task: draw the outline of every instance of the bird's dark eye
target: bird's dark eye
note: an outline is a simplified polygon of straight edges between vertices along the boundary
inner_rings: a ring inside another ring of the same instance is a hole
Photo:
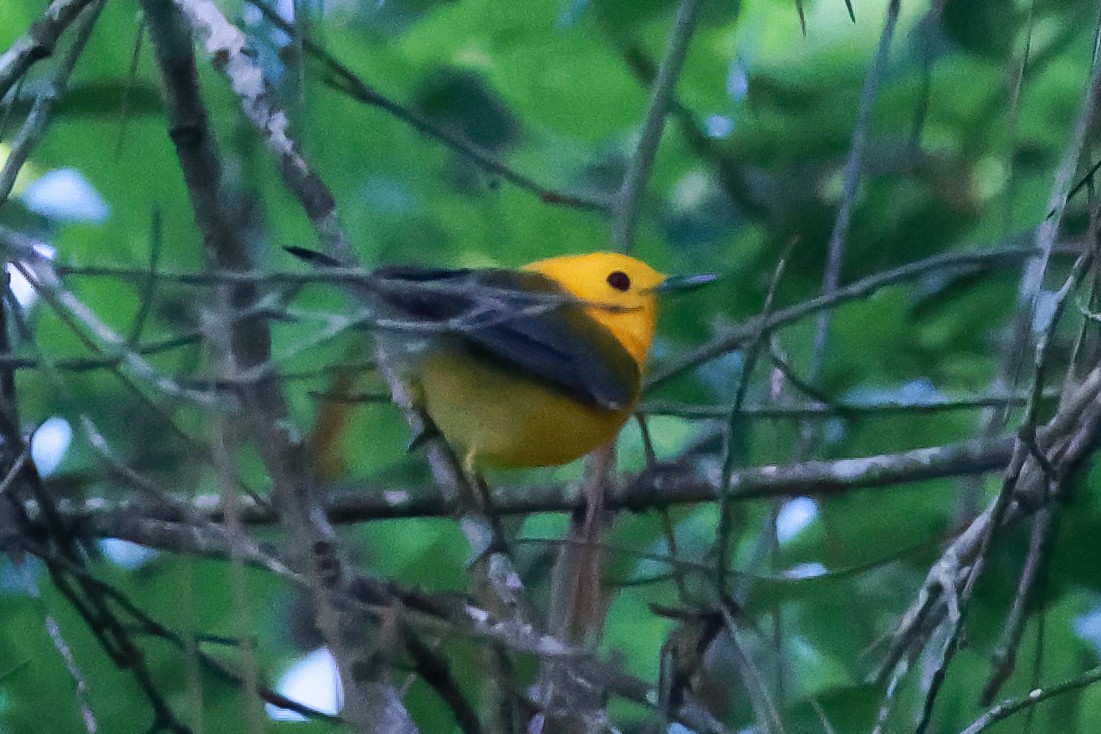
[[[629,276],[625,273],[621,271],[614,271],[607,276],[607,283],[613,288],[624,293],[630,289],[631,283]]]

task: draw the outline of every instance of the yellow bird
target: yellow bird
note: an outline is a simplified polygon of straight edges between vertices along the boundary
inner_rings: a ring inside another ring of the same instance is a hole
[[[635,258],[616,253],[601,252],[550,258],[531,263],[519,269],[432,269],[396,266],[375,270],[366,286],[382,309],[386,322],[375,333],[384,340],[416,402],[469,470],[492,466],[530,467],[566,464],[612,439],[637,406],[656,319],[656,296],[664,291],[694,287],[714,280],[710,275],[667,277]],[[332,258],[303,248],[288,248],[294,255],[318,265],[339,266]]]

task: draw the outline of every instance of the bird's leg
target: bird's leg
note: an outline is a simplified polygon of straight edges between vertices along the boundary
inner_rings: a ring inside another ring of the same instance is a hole
[[[478,450],[472,446],[464,455],[461,462],[463,478],[469,488],[469,497],[476,505],[475,509],[479,515],[487,521],[492,533],[492,537],[489,544],[481,556],[491,553],[501,553],[510,554],[509,544],[501,521],[494,509],[491,490],[483,475],[479,471],[477,467]]]
[[[488,485],[477,468],[477,451],[476,447],[470,447],[462,459],[462,466],[465,478],[472,490],[473,498],[477,502],[479,511],[483,514],[497,521],[492,512],[492,502]]]

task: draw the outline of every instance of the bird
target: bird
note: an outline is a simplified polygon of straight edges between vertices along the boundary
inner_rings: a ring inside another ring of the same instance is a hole
[[[431,429],[424,435],[440,435],[471,472],[491,467],[539,467],[566,464],[611,441],[638,406],[656,322],[658,294],[692,288],[714,281],[714,275],[666,276],[639,259],[610,251],[543,258],[514,270],[505,268],[451,269],[391,265],[373,270],[363,283],[377,312],[373,329]],[[340,267],[342,263],[321,253],[298,247],[287,247],[290,253],[318,267]]]

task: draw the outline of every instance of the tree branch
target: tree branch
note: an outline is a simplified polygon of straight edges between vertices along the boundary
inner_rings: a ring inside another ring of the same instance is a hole
[[[655,158],[677,79],[682,68],[703,0],[680,0],[673,28],[669,35],[664,56],[652,88],[648,110],[639,142],[615,199],[612,244],[617,251],[626,252],[630,249],[640,210],[643,191]]]
[[[467,158],[485,170],[535,195],[546,204],[561,205],[583,210],[607,210],[607,202],[553,190],[518,172],[467,140],[437,125],[412,109],[391,99],[363,80],[311,38],[303,34],[301,30],[285,20],[267,4],[258,0],[246,0],[262,13],[269,22],[301,43],[305,51],[321,62],[330,76],[329,83],[356,101],[382,110],[408,125],[418,132],[437,140],[460,155]]]
[[[730,478],[731,501],[792,496],[824,496],[946,477],[984,473],[1004,469],[1011,455],[1013,440],[1009,437],[984,441],[967,441],[897,453],[856,458],[748,468],[733,472]],[[225,516],[219,497],[203,495],[185,504],[139,500],[112,502],[102,499],[60,503],[61,516],[80,533],[92,537],[117,537],[146,545],[206,555],[220,555],[224,539],[217,529]],[[628,482],[610,487],[605,507],[641,512],[675,505],[718,501],[719,493],[718,470],[699,474],[684,466],[661,464]],[[453,517],[457,505],[437,494],[359,485],[325,501],[323,509],[330,522],[337,525],[415,517]],[[499,515],[524,515],[543,512],[574,512],[584,509],[585,497],[555,484],[524,488],[506,488],[495,497],[494,510]],[[280,521],[277,509],[241,498],[240,521],[251,525],[269,525]],[[187,525],[197,516],[213,524],[206,529]],[[39,517],[35,505],[27,507],[32,518]]]
[[[875,56],[865,78],[860,97],[859,112],[853,130],[849,154],[844,170],[841,196],[835,221],[831,232],[827,250],[827,261],[823,276],[822,295],[828,295],[836,291],[840,277],[853,208],[857,197],[874,104],[879,92],[880,82],[887,65],[890,47],[900,10],[900,0],[890,0],[886,17]],[[816,330],[809,373],[812,383],[819,379],[825,357],[831,311],[824,311],[819,314]]]
[[[31,25],[23,35],[16,39],[0,57],[0,101],[5,97],[17,79],[18,81],[35,62],[51,55],[61,34],[92,0],[55,0],[46,9],[40,18]]]
[[[269,103],[262,74],[243,53],[244,35],[224,19],[214,4],[203,1],[142,0],[150,35],[165,84],[170,133],[187,186],[209,264],[224,270],[249,270],[251,265],[240,234],[226,207],[227,193],[221,165],[201,97],[186,19],[200,31],[206,47],[229,78],[250,121],[261,131],[269,148],[276,155],[286,183],[299,198],[329,248],[341,253],[349,249],[337,223],[334,202],[301,158],[286,133],[287,118]],[[385,670],[364,674],[368,652],[361,646],[366,627],[361,615],[343,606],[345,573],[333,530],[322,511],[305,446],[292,433],[292,424],[280,382],[269,373],[237,389],[240,410],[267,469],[296,561],[310,568],[316,622],[339,668],[345,696],[344,717],[364,731],[411,732],[416,730]],[[237,369],[250,370],[270,360],[270,330],[262,318],[229,323],[229,359]],[[234,311],[250,305],[257,299],[254,286],[234,286],[227,295]]]
[[[708,343],[689,351],[675,360],[654,370],[647,383],[647,388],[653,388],[704,363],[736,349],[761,333],[767,333],[791,324],[813,313],[851,301],[867,298],[884,287],[916,278],[927,273],[951,268],[984,267],[1017,262],[1041,256],[1043,250],[1027,247],[1008,247],[968,252],[950,252],[900,266],[894,269],[868,276],[827,294],[775,311],[762,320],[756,318],[719,334]],[[1062,249],[1061,254],[1079,254],[1081,247]]]

